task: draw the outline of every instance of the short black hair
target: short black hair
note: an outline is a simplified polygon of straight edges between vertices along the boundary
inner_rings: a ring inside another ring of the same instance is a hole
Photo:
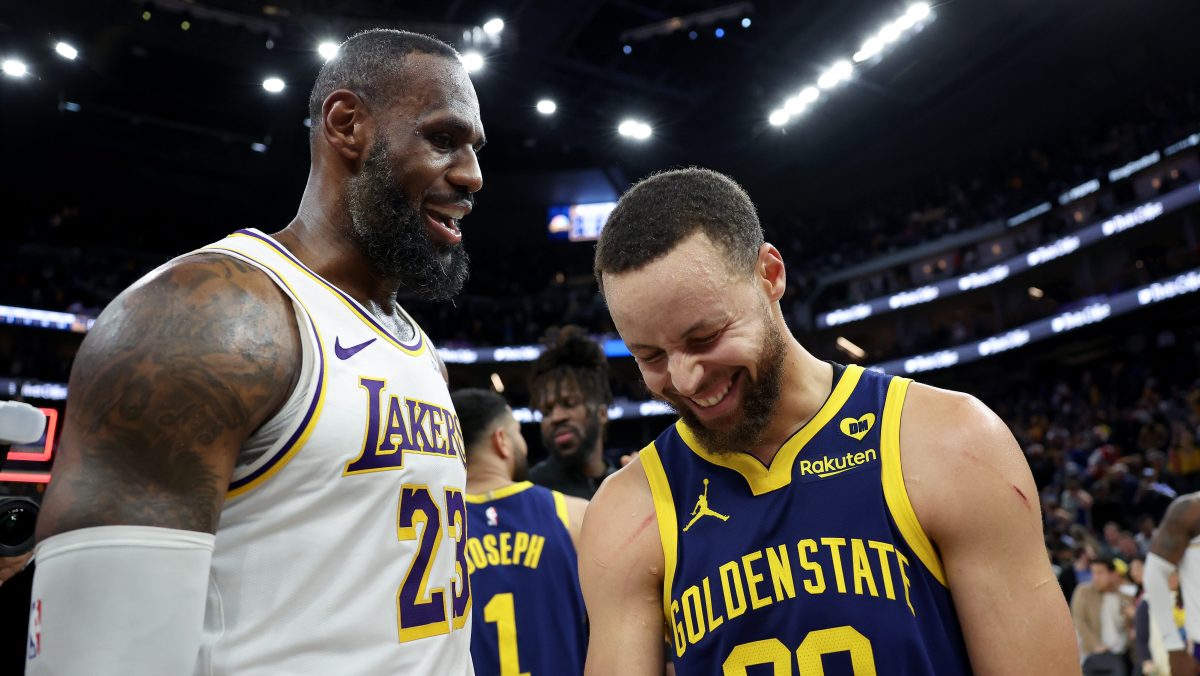
[[[573,379],[589,406],[607,405],[613,401],[608,375],[608,364],[603,348],[580,327],[569,325],[555,331],[549,331],[543,342],[546,348],[534,363],[530,372],[529,387],[531,402],[534,408],[539,408],[544,394],[549,384],[553,383],[558,392],[565,381]]]
[[[493,391],[477,388],[464,388],[450,394],[459,423],[465,449],[468,453],[472,447],[488,434],[497,420],[509,410],[508,404],[503,397]]]
[[[427,35],[394,29],[371,29],[354,34],[339,46],[337,54],[322,66],[309,97],[310,138],[315,138],[320,132],[323,102],[334,90],[343,89],[352,91],[365,101],[368,107],[386,104],[396,98],[402,90],[404,79],[402,72],[407,56],[413,52],[440,56],[457,60],[460,56],[455,49],[441,40]]]
[[[623,194],[602,230],[596,249],[594,270],[603,292],[603,274],[636,270],[667,254],[682,241],[697,232],[702,232],[724,251],[733,270],[751,270],[765,241],[763,231],[754,205],[746,191],[729,176],[697,166],[651,174]]]

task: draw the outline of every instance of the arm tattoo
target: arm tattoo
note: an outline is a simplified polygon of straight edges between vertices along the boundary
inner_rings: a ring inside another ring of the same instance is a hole
[[[285,296],[257,269],[229,256],[201,255],[171,266],[119,297],[84,342],[73,369],[65,432],[39,531],[41,536],[96,525],[135,524],[214,532],[232,468],[242,442],[284,401],[299,372],[298,328]]]

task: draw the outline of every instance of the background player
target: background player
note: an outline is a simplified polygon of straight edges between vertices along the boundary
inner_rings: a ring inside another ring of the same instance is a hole
[[[500,395],[483,389],[464,389],[452,394],[467,451],[468,565],[477,602],[471,650],[477,675],[487,676],[582,674],[587,642],[585,613],[578,580],[575,541],[588,502],[525,482],[527,448],[511,410]]]
[[[274,237],[247,230],[153,271],[110,304],[84,342],[72,370],[70,404],[54,475],[40,517],[28,670],[32,674],[468,673],[470,591],[465,570],[465,472],[451,401],[428,338],[395,301],[399,291],[431,298],[451,298],[465,280],[467,260],[458,226],[483,183],[476,153],[484,141],[476,94],[453,48],[429,37],[376,29],[351,37],[322,69],[310,98],[312,165],[297,217]]]
[[[754,206],[740,186],[717,172],[687,168],[650,177],[624,194],[600,237],[595,271],[617,328],[634,355],[649,390],[675,407],[683,418],[602,486],[589,510],[580,548],[581,578],[592,626],[587,673],[653,674],[661,668],[663,617],[673,640],[676,673],[743,673],[751,666],[773,664],[776,673],[821,673],[821,669],[860,673],[1078,673],[1079,665],[1070,616],[1043,549],[1039,505],[1029,469],[1006,426],[976,399],[818,360],[791,337],[778,304],[787,287],[782,257],[763,237]],[[730,518],[705,516],[681,533],[701,495],[709,510]]]
[[[562,327],[533,365],[529,381],[532,406],[543,414],[540,425],[543,444],[549,456],[531,469],[530,478],[534,483],[581,498],[590,499],[602,481],[616,471],[604,455],[605,427],[608,421],[608,407],[613,399],[609,383],[607,359],[601,346],[577,326]]]
[[[1192,676],[1200,671],[1200,665],[1194,653],[1196,637],[1200,637],[1200,559],[1194,547],[1200,544],[1200,494],[1193,493],[1178,497],[1170,505],[1152,540],[1143,575],[1146,599],[1153,622],[1151,626],[1158,630],[1164,646],[1168,650],[1172,674]],[[1170,574],[1178,572],[1179,586],[1183,600],[1185,629],[1188,642],[1179,634],[1174,620],[1175,600],[1170,588]]]

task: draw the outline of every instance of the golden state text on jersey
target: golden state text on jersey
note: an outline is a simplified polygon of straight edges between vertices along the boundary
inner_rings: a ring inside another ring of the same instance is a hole
[[[256,230],[242,230],[198,252],[231,256],[264,272],[292,300],[304,355],[299,381],[281,410],[247,441],[238,458],[217,531],[203,644],[196,673],[249,675],[291,673],[369,674],[392,673],[469,674],[471,591],[466,558],[467,520],[463,442],[447,387],[429,341],[414,321],[409,336],[395,336],[352,298],[315,273],[272,238]]]
[[[909,381],[851,367],[837,367],[834,390],[814,418],[784,444],[768,468],[749,454],[715,453],[703,448],[682,421],[665,431],[640,454],[652,491],[666,564],[663,605],[671,654],[678,676],[697,674],[957,674],[970,672],[964,642],[937,551],[921,529],[907,497],[900,468],[899,419]]]

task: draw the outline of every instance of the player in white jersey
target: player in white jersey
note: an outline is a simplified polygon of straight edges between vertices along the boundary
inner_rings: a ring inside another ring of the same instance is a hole
[[[476,95],[454,49],[430,37],[377,29],[353,36],[322,69],[310,98],[312,168],[296,219],[274,236],[248,229],[164,265],[125,291],[104,311],[78,353],[72,372],[65,434],[40,518],[27,665],[28,674],[433,674],[470,675],[470,589],[465,560],[466,528],[464,450],[443,372],[429,339],[395,301],[398,291],[433,299],[452,297],[465,282],[467,261],[458,226],[483,183],[476,153],[484,141]]]
[[[1164,646],[1169,652],[1172,674],[1192,676],[1200,672],[1200,592],[1200,492],[1179,496],[1170,505],[1152,539],[1143,574],[1145,594],[1153,627],[1158,631]],[[1179,632],[1174,621],[1175,598],[1168,581],[1171,573],[1176,571],[1183,602],[1186,640]]]

